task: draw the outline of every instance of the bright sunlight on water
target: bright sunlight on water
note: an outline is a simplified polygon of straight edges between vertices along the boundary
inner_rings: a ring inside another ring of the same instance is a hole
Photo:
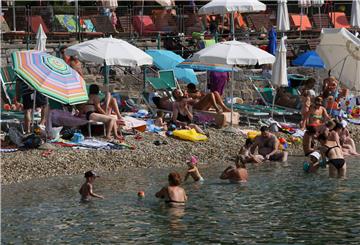
[[[360,165],[357,159],[348,160],[348,172],[346,180],[332,179],[327,178],[327,169],[320,169],[319,174],[305,174],[302,169],[302,158],[290,158],[289,164],[266,164],[248,167],[250,180],[247,185],[228,184],[218,178],[225,165],[199,165],[200,170],[205,178],[205,182],[201,184],[189,181],[183,185],[190,199],[185,208],[169,208],[153,196],[167,181],[167,175],[171,169],[134,169],[115,174],[107,173],[95,181],[94,188],[96,193],[104,195],[106,199],[93,201],[87,204],[80,204],[78,190],[85,179],[81,176],[70,176],[39,180],[18,184],[2,186],[2,244],[87,244],[132,243],[191,244],[195,243],[206,244],[234,243],[241,244],[360,244]],[[137,196],[138,190],[145,190],[146,197],[140,200]],[[184,165],[184,169],[176,169],[184,173],[186,169]]]

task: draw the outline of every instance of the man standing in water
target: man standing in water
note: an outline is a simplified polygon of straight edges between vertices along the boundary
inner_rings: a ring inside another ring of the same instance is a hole
[[[258,153],[264,157],[266,159],[272,161],[279,161],[283,162],[287,161],[288,152],[279,150],[279,141],[275,135],[269,132],[269,130],[267,126],[263,126],[260,128],[261,134],[262,135],[257,136],[253,145],[251,148],[251,153],[255,152],[256,148],[258,148]]]

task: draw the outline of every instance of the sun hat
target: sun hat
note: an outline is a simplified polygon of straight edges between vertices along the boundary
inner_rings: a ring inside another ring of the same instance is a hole
[[[190,163],[194,165],[198,163],[198,160],[196,156],[191,156],[189,160],[187,160],[187,163]]]
[[[318,160],[319,160],[321,156],[319,152],[315,151],[313,152],[308,156],[313,156],[314,157]]]
[[[89,170],[91,171],[87,171],[85,174],[85,178],[92,177],[101,177],[94,172],[95,171]]]

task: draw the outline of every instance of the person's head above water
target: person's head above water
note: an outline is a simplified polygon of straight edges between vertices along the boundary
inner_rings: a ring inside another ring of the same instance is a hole
[[[91,84],[89,87],[89,92],[90,96],[92,94],[96,95],[99,94],[100,90],[99,86],[95,84]]]
[[[95,171],[89,170],[91,171],[87,171],[84,175],[84,176],[86,179],[91,178],[101,177],[94,172]]]
[[[181,175],[179,173],[175,172],[171,172],[168,176],[168,181],[170,186],[179,186],[181,183]]]
[[[270,136],[269,129],[269,127],[267,126],[263,126],[260,128],[261,136],[266,137],[266,138]]]
[[[198,161],[198,158],[196,156],[192,156],[185,162],[189,165],[187,166],[193,166],[197,165]]]

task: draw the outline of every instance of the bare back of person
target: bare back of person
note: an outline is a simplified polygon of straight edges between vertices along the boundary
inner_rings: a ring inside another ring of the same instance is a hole
[[[315,149],[313,148],[315,147],[314,136],[309,134],[306,131],[303,138],[303,149],[305,156],[307,156],[312,153]]]
[[[235,168],[231,171],[229,171],[229,181],[232,183],[247,182],[248,178],[248,173],[246,169],[244,168]]]
[[[91,191],[90,191],[92,187],[93,186],[89,183],[87,182],[83,184],[80,189],[79,192],[81,196],[81,201],[90,201]]]

